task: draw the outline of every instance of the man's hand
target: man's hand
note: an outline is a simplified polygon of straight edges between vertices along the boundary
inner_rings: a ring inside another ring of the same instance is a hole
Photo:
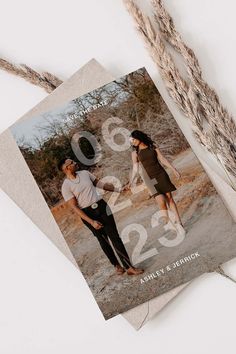
[[[94,220],[91,222],[91,225],[97,230],[101,229],[103,226],[103,224],[98,221]]]

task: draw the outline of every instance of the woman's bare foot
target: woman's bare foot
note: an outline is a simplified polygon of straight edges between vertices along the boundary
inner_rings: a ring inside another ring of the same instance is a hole
[[[143,269],[133,268],[135,267],[131,267],[126,270],[126,271],[128,275],[139,275],[143,273],[144,271]]]
[[[181,220],[176,220],[175,219],[174,224],[178,224],[182,226],[183,228],[184,226]]]
[[[163,225],[167,225],[169,221],[169,217],[167,216],[160,216],[159,221],[160,225],[165,226]]]
[[[159,210],[158,213],[158,220],[159,224],[163,226],[167,224],[168,224],[169,220],[170,220],[169,215],[167,210]]]
[[[125,273],[125,269],[119,265],[117,265],[115,266],[116,272],[118,275],[121,275]]]

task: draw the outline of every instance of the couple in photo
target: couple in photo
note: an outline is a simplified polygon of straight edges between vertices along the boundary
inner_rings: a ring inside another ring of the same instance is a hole
[[[175,217],[175,222],[182,225],[176,204],[174,200],[171,192],[176,190],[163,166],[171,169],[176,178],[180,178],[180,174],[175,168],[163,155],[148,135],[141,131],[137,130],[131,132],[130,141],[133,148],[132,157],[133,166],[129,185],[119,190],[109,183],[103,183],[87,170],[78,170],[78,166],[76,162],[69,158],[65,158],[59,162],[58,169],[66,175],[61,190],[63,198],[81,219],[84,224],[89,228],[97,239],[103,251],[116,270],[117,274],[121,275],[125,273],[129,275],[139,275],[143,273],[143,269],[135,268],[130,260],[129,256],[119,235],[113,215],[108,205],[97,192],[97,188],[117,193],[132,187],[135,178],[141,167],[141,175],[144,183],[149,190],[150,196],[154,198],[163,214],[163,221],[165,224],[169,222],[168,209],[172,211]]]

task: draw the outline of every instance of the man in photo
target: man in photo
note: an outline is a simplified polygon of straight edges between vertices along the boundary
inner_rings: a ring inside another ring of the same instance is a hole
[[[66,177],[63,182],[61,191],[64,199],[75,212],[82,220],[82,221],[92,232],[97,239],[103,251],[109,260],[111,264],[115,267],[117,274],[121,275],[126,272],[129,275],[138,275],[143,273],[143,270],[133,267],[123,243],[119,235],[113,215],[108,205],[102,197],[98,193],[96,187],[106,191],[117,192],[122,192],[111,184],[107,183],[103,183],[87,170],[78,170],[78,166],[76,162],[69,158],[65,158],[59,162],[58,169],[64,173]],[[113,249],[111,246],[110,241],[112,243]]]

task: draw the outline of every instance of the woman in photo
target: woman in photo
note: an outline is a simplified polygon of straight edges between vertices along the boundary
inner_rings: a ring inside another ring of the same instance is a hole
[[[180,178],[180,174],[170,162],[166,159],[150,137],[142,131],[134,130],[131,134],[130,138],[131,144],[134,148],[132,155],[133,168],[129,186],[132,187],[136,175],[139,171],[139,167],[141,167],[141,175],[144,182],[149,191],[150,195],[154,197],[162,213],[164,219],[164,223],[168,223],[169,219],[168,212],[168,208],[172,211],[175,217],[174,222],[183,226],[176,204],[171,193],[177,189],[175,188],[163,166],[170,168],[178,179]]]

